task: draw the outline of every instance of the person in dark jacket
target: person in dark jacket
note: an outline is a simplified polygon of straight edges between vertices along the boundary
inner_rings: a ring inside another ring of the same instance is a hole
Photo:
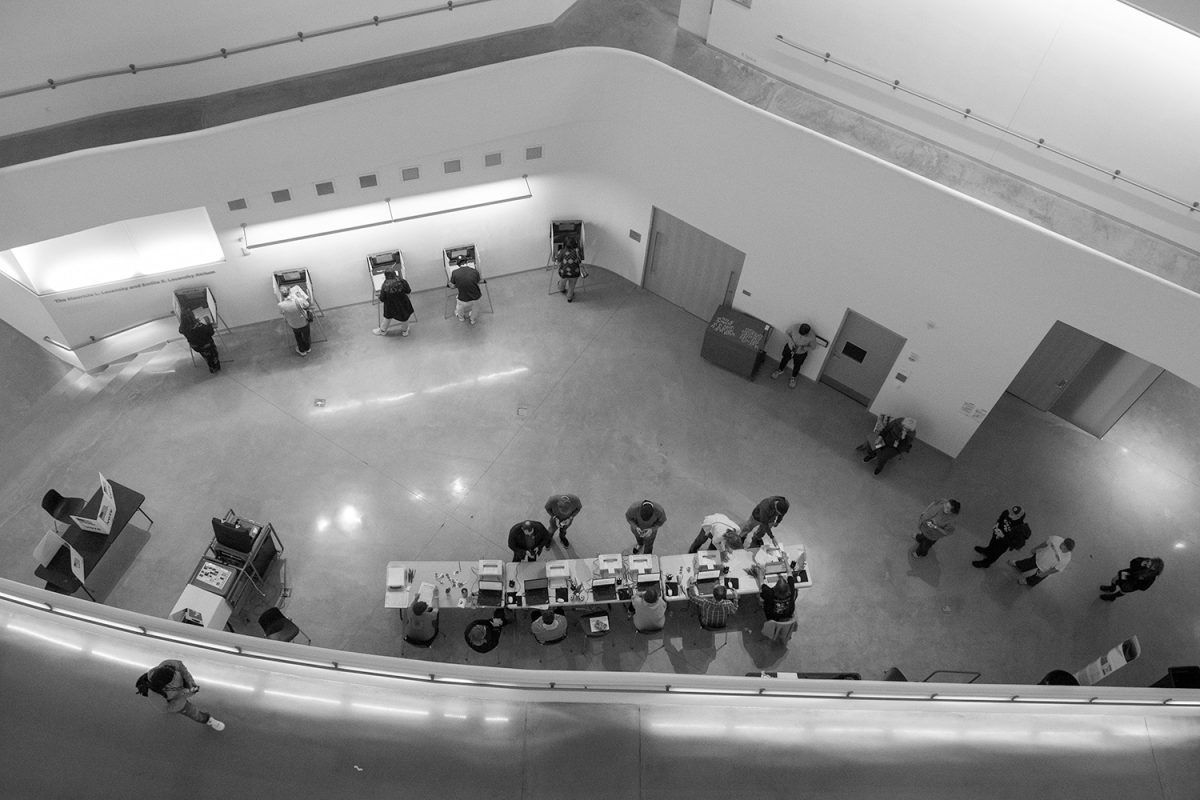
[[[1164,567],[1164,561],[1160,558],[1149,558],[1139,557],[1131,560],[1128,568],[1120,570],[1110,585],[1101,585],[1100,589],[1105,593],[1100,596],[1103,601],[1111,602],[1124,594],[1138,591],[1144,591],[1150,587],[1158,576],[1162,574]]]
[[[179,317],[180,321],[178,332],[183,335],[192,349],[203,357],[211,374],[221,370],[218,351],[214,341],[215,327],[207,318],[204,322],[198,321],[190,308],[182,308]]]
[[[763,583],[760,592],[760,598],[766,620],[785,621],[791,619],[795,613],[795,603],[798,591],[792,581],[779,577],[773,585],[767,582]]]
[[[972,562],[973,566],[986,569],[1008,551],[1019,551],[1024,547],[1032,532],[1025,519],[1025,510],[1020,505],[1004,510],[1000,515],[992,533],[990,541],[986,547],[974,546],[975,550],[982,555],[981,559]]]
[[[196,684],[186,666],[180,660],[168,659],[139,677],[135,684],[137,693],[145,697],[152,691],[163,698],[165,702],[164,711],[181,714],[201,724],[205,724],[217,731],[224,730],[225,724],[190,703],[190,697],[199,691],[200,687]]]
[[[742,533],[746,540],[745,547],[750,548],[762,546],[765,536],[770,536],[773,542],[778,545],[773,529],[780,524],[790,507],[788,500],[781,496],[771,496],[760,501],[752,511],[750,518],[742,528]]]
[[[513,525],[508,534],[508,545],[513,555],[512,561],[517,562],[525,560],[536,561],[543,550],[548,548],[552,541],[551,535],[544,524],[535,520],[526,520]]]
[[[372,331],[376,335],[387,335],[392,321],[399,322],[400,336],[408,336],[410,332],[410,320],[414,311],[409,295],[412,290],[408,282],[393,271],[387,271],[379,293],[380,300],[383,306],[383,323]]]
[[[863,459],[864,463],[877,459],[878,463],[873,471],[875,475],[880,474],[887,462],[899,454],[907,452],[911,449],[915,437],[916,427],[916,421],[912,417],[892,418],[867,446],[868,453]]]

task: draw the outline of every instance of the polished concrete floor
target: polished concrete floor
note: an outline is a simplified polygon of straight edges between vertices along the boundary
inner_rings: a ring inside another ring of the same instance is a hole
[[[662,502],[669,516],[656,550],[684,551],[704,515],[719,511],[743,518],[761,496],[780,493],[793,501],[780,538],[807,545],[815,584],[799,600],[800,629],[787,648],[768,646],[757,634],[762,614],[748,607],[726,635],[701,635],[686,614],[674,613],[663,637],[637,638],[622,623],[605,639],[585,639],[578,630],[559,648],[537,648],[522,629],[511,629],[483,664],[738,674],[757,671],[854,672],[873,679],[894,665],[916,681],[937,670],[978,671],[983,682],[1033,683],[1053,668],[1078,669],[1127,637],[1137,634],[1145,654],[1106,682],[1141,687],[1199,658],[1197,559],[1200,501],[1192,453],[1181,445],[1195,391],[1171,385],[1101,442],[1008,396],[999,402],[958,460],[921,446],[876,478],[852,451],[873,421],[867,410],[820,383],[742,379],[699,358],[704,322],[600,268],[572,305],[549,291],[549,273],[538,268],[489,282],[494,309],[473,328],[445,316],[441,290],[414,296],[419,322],[409,338],[373,336],[376,308],[368,304],[327,310],[322,341],[307,359],[297,357],[277,321],[223,333],[221,374],[194,366],[181,340],[92,376],[66,375],[34,345],[3,325],[2,371],[8,420],[0,469],[0,576],[34,585],[32,549],[50,522],[38,506],[45,488],[88,495],[99,472],[146,494],[151,532],[125,534],[94,576],[91,588],[108,604],[157,616],[167,615],[211,536],[207,519],[228,509],[276,526],[286,548],[287,613],[320,645],[363,652],[468,661],[459,632],[468,612],[445,613],[442,637],[431,651],[406,647],[398,613],[382,607],[384,566],[388,560],[503,558],[508,526],[539,511],[552,492],[575,491],[585,504],[572,534],[571,557],[630,549],[623,509],[646,496]],[[1020,586],[1003,562],[984,572],[969,565],[1001,508],[1025,504],[1036,542],[1050,534],[1071,535],[1080,543],[1069,569],[1034,588]],[[948,495],[963,501],[960,530],[919,563],[907,557],[916,516],[929,501]],[[1133,556],[1162,555],[1168,569],[1151,591],[1106,604],[1096,589]]]

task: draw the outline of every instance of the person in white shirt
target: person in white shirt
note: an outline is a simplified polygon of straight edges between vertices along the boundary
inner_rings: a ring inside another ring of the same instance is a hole
[[[652,586],[643,592],[635,593],[632,599],[633,615],[632,619],[634,627],[639,631],[644,632],[658,631],[664,628],[667,608],[666,601],[660,596],[657,586]]]
[[[788,328],[786,332],[787,341],[783,348],[778,368],[771,374],[772,380],[780,377],[784,372],[789,360],[794,364],[789,384],[789,388],[795,388],[800,370],[809,352],[815,349],[817,345],[816,338],[808,324],[802,323]]]
[[[1062,571],[1070,562],[1075,543],[1073,539],[1054,536],[1050,536],[1045,542],[1035,548],[1028,558],[1007,562],[1022,573],[1017,583],[1030,586],[1036,585],[1048,576]]]

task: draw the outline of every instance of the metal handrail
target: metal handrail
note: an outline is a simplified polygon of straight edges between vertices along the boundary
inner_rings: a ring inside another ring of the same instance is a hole
[[[252,639],[251,647],[225,643],[232,636],[194,629],[184,624],[57,597],[54,603],[40,598],[50,593],[0,580],[0,601],[94,626],[259,661],[270,661],[336,673],[364,675],[418,683],[452,684],[533,691],[619,692],[653,694],[694,694],[712,696],[753,696],[808,699],[876,701],[909,701],[1046,705],[1134,706],[1153,707],[1200,706],[1200,697],[1130,697],[1114,687],[1108,697],[1085,691],[1070,693],[1067,687],[1031,687],[1032,693],[1024,695],[975,683],[970,694],[940,691],[913,691],[914,684],[899,686],[873,683],[861,691],[850,688],[830,689],[828,682],[819,682],[819,688],[803,689],[803,682],[777,684],[768,678],[765,685],[730,679],[736,676],[661,676],[675,682],[656,682],[657,676],[580,672],[578,681],[541,678],[537,671],[503,670],[499,680],[496,668],[471,668],[460,665],[441,665],[397,659],[385,666],[377,659],[350,652],[341,653],[346,660],[327,658],[321,648]],[[319,654],[315,657],[289,656],[290,651]],[[1094,687],[1076,687],[1083,691]]]
[[[166,61],[146,64],[131,64],[122,68],[82,74],[59,79],[49,78],[43,83],[0,91],[0,99],[46,90],[52,90],[60,86],[92,80],[189,65],[282,45],[297,43],[302,43],[306,40],[383,24],[424,15],[492,1],[486,0],[448,0],[443,5],[386,15],[307,32],[300,31],[292,35],[257,43],[228,48],[222,47],[218,51]]]
[[[975,121],[987,127],[1033,145],[1040,150],[1045,150],[1081,166],[1109,176],[1113,180],[1125,183],[1185,208],[1190,212],[1200,210],[1200,201],[1188,202],[1124,176],[1119,168],[1110,170],[1045,143],[1045,139],[1032,137],[973,113],[971,109],[959,107],[902,85],[899,79],[890,80],[846,62],[833,58],[830,52],[819,52],[790,40],[782,35],[776,35],[775,39],[785,45],[847,70],[855,74],[917,98],[936,106]]]
[[[103,340],[158,321],[174,316],[174,312],[169,312],[125,327],[102,335],[98,337],[94,336],[89,337],[89,341],[73,347],[58,341],[47,335],[43,337],[43,340],[54,346],[70,352],[74,352],[79,349],[85,347],[95,344]]]

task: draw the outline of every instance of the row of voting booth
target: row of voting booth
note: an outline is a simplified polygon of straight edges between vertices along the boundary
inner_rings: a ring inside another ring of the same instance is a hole
[[[444,308],[444,319],[453,313],[455,290],[450,278],[455,270],[463,266],[472,267],[481,274],[481,285],[486,303],[486,311],[493,311],[486,275],[482,269],[479,248],[474,242],[443,248],[442,261],[446,276],[447,293]],[[309,299],[315,328],[313,341],[327,341],[322,324],[324,314],[316,295],[310,270],[304,267],[278,271],[272,273],[272,289],[277,303],[281,302],[293,286],[299,286]],[[216,300],[208,286],[175,289],[173,297],[173,313],[178,319],[184,309],[191,310],[198,322],[212,322],[218,336],[221,329],[231,332],[219,314]],[[371,288],[371,301],[377,308],[377,316],[382,314],[379,294],[385,280],[393,273],[407,281],[407,271],[402,250],[394,249],[367,255],[366,262]],[[585,226],[583,220],[555,220],[550,222],[549,239],[550,252],[545,269],[552,270],[564,248],[576,247],[581,260],[585,257]],[[556,277],[552,276],[550,293],[555,292]],[[290,338],[290,333],[284,328],[284,336]]]

